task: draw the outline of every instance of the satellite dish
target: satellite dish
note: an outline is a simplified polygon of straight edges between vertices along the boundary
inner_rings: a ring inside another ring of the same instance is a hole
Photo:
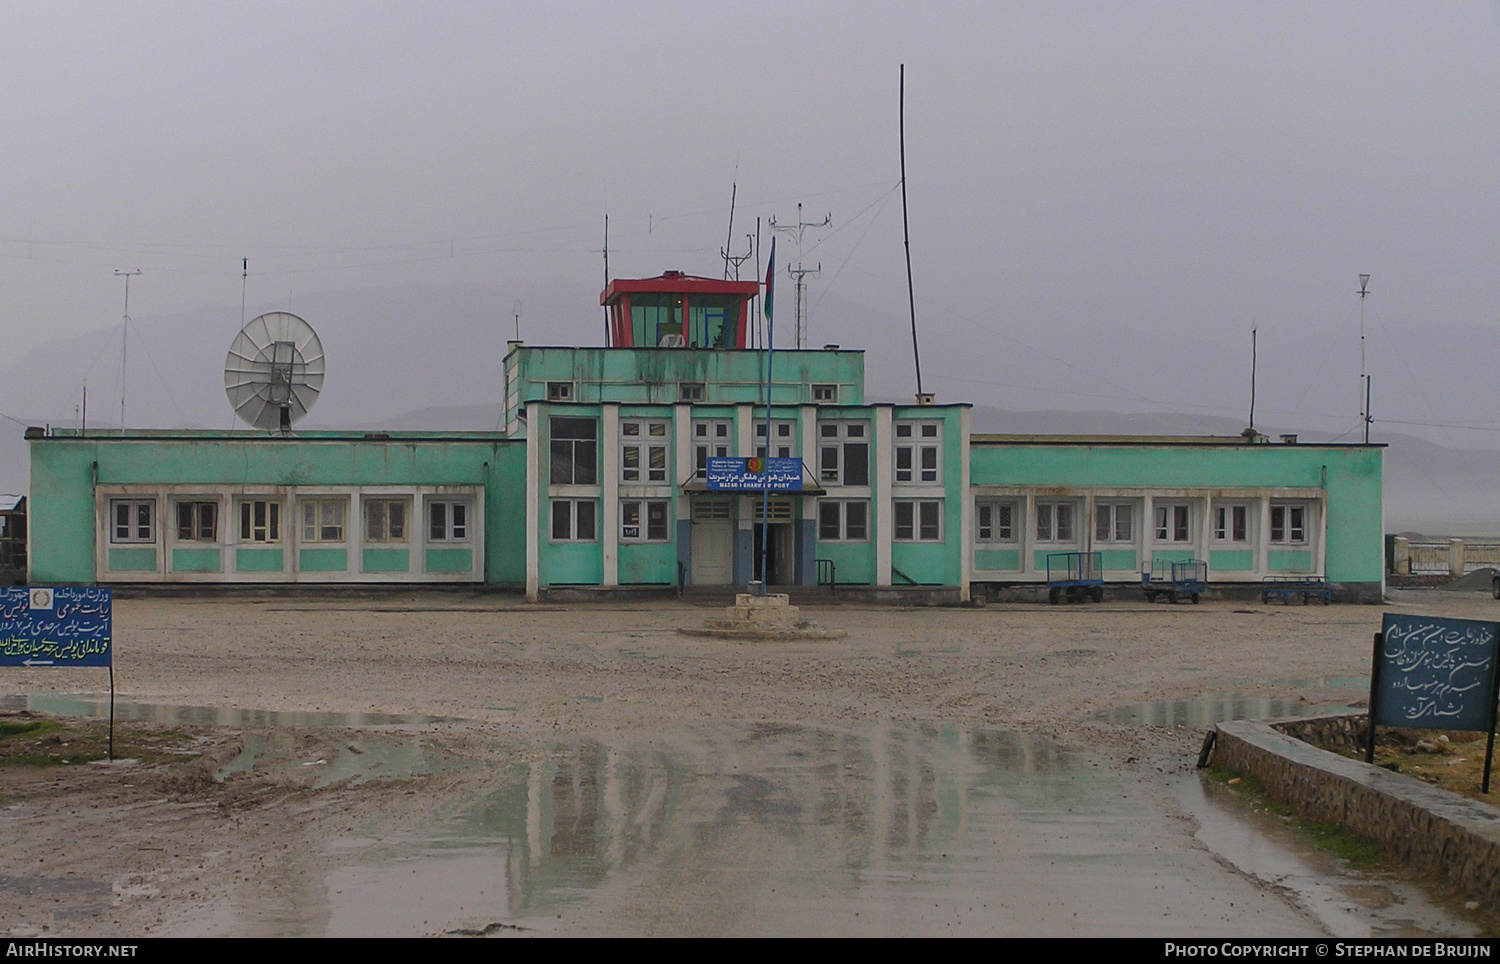
[[[325,371],[325,360],[322,345],[314,329],[301,317],[285,312],[270,312],[251,319],[238,334],[230,348],[225,365],[225,387],[228,398],[237,415],[256,428],[285,433],[311,409],[322,388]]]

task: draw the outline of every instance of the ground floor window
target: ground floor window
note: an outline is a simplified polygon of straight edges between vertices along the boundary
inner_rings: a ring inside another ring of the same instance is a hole
[[[898,541],[941,541],[941,508],[942,504],[940,500],[897,500],[894,504],[894,538]]]
[[[111,500],[110,507],[112,524],[111,529],[111,543],[153,543],[155,539],[155,499],[127,500]]]
[[[466,541],[468,537],[468,525],[469,503],[461,501],[432,501],[428,503],[429,525],[429,541]]]
[[[556,541],[570,541],[591,542],[597,540],[596,527],[597,503],[591,500],[553,499],[552,506],[551,540]]]
[[[1248,530],[1249,506],[1241,504],[1234,505],[1214,505],[1213,510],[1213,521],[1214,539],[1218,541],[1243,543],[1249,541]]]
[[[217,542],[217,521],[218,503],[211,501],[177,501],[177,524],[176,539],[181,542]]]
[[[1036,538],[1039,543],[1074,543],[1074,505],[1069,502],[1037,502],[1035,507],[1036,519]]]
[[[248,500],[240,503],[240,517],[239,540],[243,542],[255,542],[264,543],[280,541],[280,502],[272,500]]]
[[[829,542],[862,542],[868,540],[868,502],[863,500],[822,500],[819,504],[819,540]]]
[[[1270,542],[1281,544],[1305,544],[1307,540],[1306,524],[1307,518],[1307,506],[1299,504],[1273,504],[1270,508]]]
[[[981,543],[1002,542],[1007,543],[1015,541],[1016,508],[1014,503],[981,501],[977,503],[975,516],[976,528],[975,535],[976,541]]]
[[[1095,524],[1094,541],[1098,543],[1130,543],[1134,541],[1133,518],[1133,505],[1128,503],[1112,503],[1096,502],[1094,511],[1095,515]]]
[[[665,542],[668,538],[668,503],[664,500],[628,500],[621,502],[621,540],[639,542]]]
[[[364,500],[365,526],[365,541],[372,543],[398,543],[407,541],[407,533],[408,501],[404,499],[387,499],[376,498]]]
[[[1175,542],[1191,542],[1190,521],[1190,507],[1186,504],[1156,504],[1154,508],[1155,518],[1155,537],[1158,541]]]
[[[344,542],[347,499],[316,499],[301,501],[302,513],[302,542]]]

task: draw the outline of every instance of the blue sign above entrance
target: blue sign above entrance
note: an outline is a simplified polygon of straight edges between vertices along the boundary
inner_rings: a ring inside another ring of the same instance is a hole
[[[707,460],[706,488],[711,491],[802,491],[802,461],[794,458],[748,458],[712,457]]]
[[[112,589],[100,587],[70,587],[66,588],[0,588],[0,666],[106,667],[112,665]]]

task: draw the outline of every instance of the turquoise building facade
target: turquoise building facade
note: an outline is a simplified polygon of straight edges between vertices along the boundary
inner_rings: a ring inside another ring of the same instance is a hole
[[[1107,583],[1134,583],[1156,563],[1205,560],[1211,584],[1249,584],[1276,577],[1324,578],[1343,598],[1377,600],[1383,588],[1382,447],[1270,442],[1263,437],[1100,438],[973,435],[968,404],[890,404],[866,399],[863,352],[838,348],[776,352],[771,364],[769,437],[765,406],[766,354],[744,346],[746,307],[755,285],[671,275],[611,286],[602,298],[624,347],[587,348],[511,345],[503,365],[504,430],[496,433],[132,432],[123,436],[31,429],[30,579],[34,584],[243,583],[461,583],[522,589],[534,600],[565,587],[743,586],[757,577],[763,539],[771,585],[833,583],[875,596],[960,601],[1004,587],[1046,583],[1048,554],[1098,551]],[[714,492],[705,477],[709,457],[795,458],[803,468],[800,492]]]

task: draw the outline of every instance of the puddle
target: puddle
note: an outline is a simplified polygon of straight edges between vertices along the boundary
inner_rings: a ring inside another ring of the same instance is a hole
[[[115,721],[145,722],[250,728],[303,727],[358,728],[408,727],[450,722],[444,718],[413,715],[251,710],[228,708],[123,702],[117,701],[114,707]],[[59,715],[106,718],[111,714],[108,696],[65,695],[45,693],[0,694],[0,710],[13,712],[22,710]]]
[[[1207,791],[1201,777],[1185,778],[1173,786],[1173,795],[1199,824],[1197,839],[1242,872],[1283,891],[1316,918],[1331,936],[1339,938],[1480,937],[1480,930],[1433,901],[1419,885],[1377,872],[1343,873],[1333,858],[1319,851],[1275,815],[1265,811],[1251,811],[1244,801]]]
[[[1344,704],[1311,703],[1301,700],[1235,697],[1231,696],[1212,699],[1144,703],[1097,711],[1094,719],[1117,723],[1135,723],[1160,726],[1206,726],[1221,722],[1244,719],[1277,719],[1324,714],[1346,709]]]
[[[212,776],[220,783],[236,774],[253,772],[258,766],[285,767],[295,765],[311,769],[314,773],[313,786],[323,787],[346,780],[356,785],[374,780],[408,779],[454,769],[460,766],[447,757],[437,758],[415,740],[399,741],[392,739],[359,739],[341,746],[324,748],[322,756],[297,761],[288,759],[288,748],[276,746],[267,732],[248,732],[243,735],[243,749],[235,758],[218,769]]]

